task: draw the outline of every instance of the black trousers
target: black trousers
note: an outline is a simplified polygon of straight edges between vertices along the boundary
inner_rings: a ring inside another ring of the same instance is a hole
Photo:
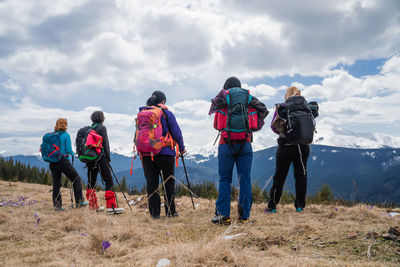
[[[87,171],[88,183],[88,188],[90,189],[94,189],[96,185],[97,177],[97,176],[100,171],[100,174],[105,183],[105,185],[106,191],[113,190],[113,180],[112,176],[108,159],[103,155],[102,155],[100,159],[95,163],[91,163],[87,164],[88,172]]]
[[[300,146],[296,145],[279,145],[276,152],[276,169],[275,174],[273,178],[273,185],[270,191],[270,198],[268,204],[269,208],[275,209],[281,197],[284,184],[291,164],[293,164],[295,183],[296,196],[295,203],[295,208],[304,208],[306,204],[305,202],[306,198],[307,186],[307,162],[310,151],[309,145],[304,145]]]
[[[54,207],[62,207],[62,198],[60,190],[61,186],[61,178],[63,174],[72,182],[75,198],[76,203],[80,203],[85,199],[83,199],[81,179],[79,175],[68,159],[62,159],[58,162],[54,163],[50,163],[49,167],[53,178],[53,193],[52,198]]]
[[[159,193],[156,191],[159,186],[159,178],[162,172],[165,181],[164,196],[165,210],[167,215],[172,215],[176,213],[175,202],[175,178],[169,176],[174,175],[174,165],[175,157],[167,155],[156,155],[153,162],[150,156],[143,157],[143,164],[144,174],[148,183],[146,187],[149,198],[148,201],[150,214],[154,217],[160,216],[160,208],[161,202]]]

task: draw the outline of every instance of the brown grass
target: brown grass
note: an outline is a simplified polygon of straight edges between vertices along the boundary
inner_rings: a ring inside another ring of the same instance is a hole
[[[400,225],[400,217],[391,218],[386,215],[385,210],[377,208],[369,209],[365,206],[345,207],[326,206],[314,205],[308,206],[303,213],[296,213],[292,205],[279,205],[277,214],[263,214],[264,205],[253,205],[251,223],[243,225],[235,219],[236,203],[232,205],[232,214],[233,224],[227,228],[213,225],[210,220],[213,215],[215,201],[200,199],[194,201],[201,204],[197,210],[192,210],[190,198],[177,199],[179,218],[168,219],[163,215],[160,220],[152,220],[141,204],[133,206],[134,215],[130,212],[122,196],[119,195],[120,204],[128,210],[122,215],[110,216],[85,209],[70,209],[69,190],[62,190],[66,212],[56,212],[52,209],[50,186],[21,183],[12,183],[0,181],[0,198],[10,199],[12,197],[23,196],[33,200],[45,202],[29,206],[0,207],[0,266],[155,266],[160,258],[168,258],[174,266],[340,266],[400,266],[400,244],[380,238],[373,240],[366,238],[368,232],[386,233],[391,226]],[[223,236],[244,233],[246,234],[226,241]],[[106,239],[112,245],[103,252],[102,243]],[[353,231],[357,233],[357,239],[350,239],[346,236]],[[103,191],[99,195],[100,204],[104,205]],[[41,220],[36,226],[35,212]],[[367,258],[367,250],[370,245],[371,258]]]

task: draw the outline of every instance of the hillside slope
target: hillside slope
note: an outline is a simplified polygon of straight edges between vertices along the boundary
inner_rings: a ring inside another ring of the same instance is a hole
[[[90,211],[86,208],[78,209],[69,208],[69,190],[63,189],[65,212],[56,213],[52,210],[50,187],[34,184],[12,183],[0,181],[1,202],[0,209],[0,266],[155,266],[161,258],[167,258],[172,262],[172,266],[284,266],[303,265],[307,266],[350,265],[375,266],[397,266],[400,262],[400,247],[398,242],[385,240],[379,236],[376,240],[365,238],[371,230],[379,235],[387,232],[389,228],[400,224],[400,216],[392,218],[388,216],[385,210],[363,206],[352,207],[318,206],[308,206],[304,213],[295,213],[292,205],[278,206],[278,214],[263,215],[264,205],[253,205],[251,222],[243,225],[236,221],[236,202],[232,206],[233,223],[229,228],[212,225],[210,220],[214,211],[214,201],[202,199],[194,200],[200,206],[194,211],[189,198],[177,199],[179,218],[168,219],[163,215],[160,220],[151,220],[145,207],[145,201],[133,206],[133,214],[128,210],[123,214],[116,217]],[[104,250],[101,245],[107,240],[111,245]],[[123,198],[119,195],[120,203],[127,208]],[[353,233],[353,239],[348,238],[349,233]],[[104,206],[104,200],[100,196],[100,201]],[[366,257],[369,249],[370,256]]]

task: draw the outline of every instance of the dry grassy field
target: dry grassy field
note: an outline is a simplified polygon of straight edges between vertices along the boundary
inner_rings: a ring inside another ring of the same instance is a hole
[[[127,209],[124,214],[112,216],[91,211],[87,208],[70,209],[69,189],[62,189],[65,212],[56,212],[52,209],[50,187],[41,185],[21,183],[2,182],[0,184],[0,197],[2,203],[11,201],[15,205],[5,204],[0,205],[0,265],[7,266],[156,266],[160,259],[167,258],[171,262],[170,266],[351,266],[400,266],[400,242],[383,239],[380,235],[387,233],[390,227],[400,226],[400,216],[388,217],[387,210],[363,205],[352,207],[347,207],[312,205],[307,207],[303,213],[296,213],[292,205],[279,205],[277,214],[263,214],[264,205],[253,205],[251,222],[244,224],[239,223],[236,219],[236,202],[232,206],[233,222],[231,226],[216,226],[210,222],[214,209],[214,201],[202,199],[195,200],[198,205],[197,210],[192,209],[190,198],[182,198],[177,200],[180,217],[169,219],[164,215],[158,220],[151,219],[144,204],[146,200],[132,206],[134,213],[129,210],[123,197],[119,194],[119,202]],[[369,232],[375,232],[378,237],[374,239],[367,237]],[[111,244],[108,248],[102,249],[107,240]],[[105,205],[101,191],[100,204]],[[129,200],[136,198],[129,195]]]

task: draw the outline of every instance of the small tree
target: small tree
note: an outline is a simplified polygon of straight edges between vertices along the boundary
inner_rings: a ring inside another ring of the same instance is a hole
[[[334,200],[334,196],[332,191],[329,186],[330,185],[324,184],[323,184],[321,188],[315,195],[315,201],[318,203],[332,203]]]

